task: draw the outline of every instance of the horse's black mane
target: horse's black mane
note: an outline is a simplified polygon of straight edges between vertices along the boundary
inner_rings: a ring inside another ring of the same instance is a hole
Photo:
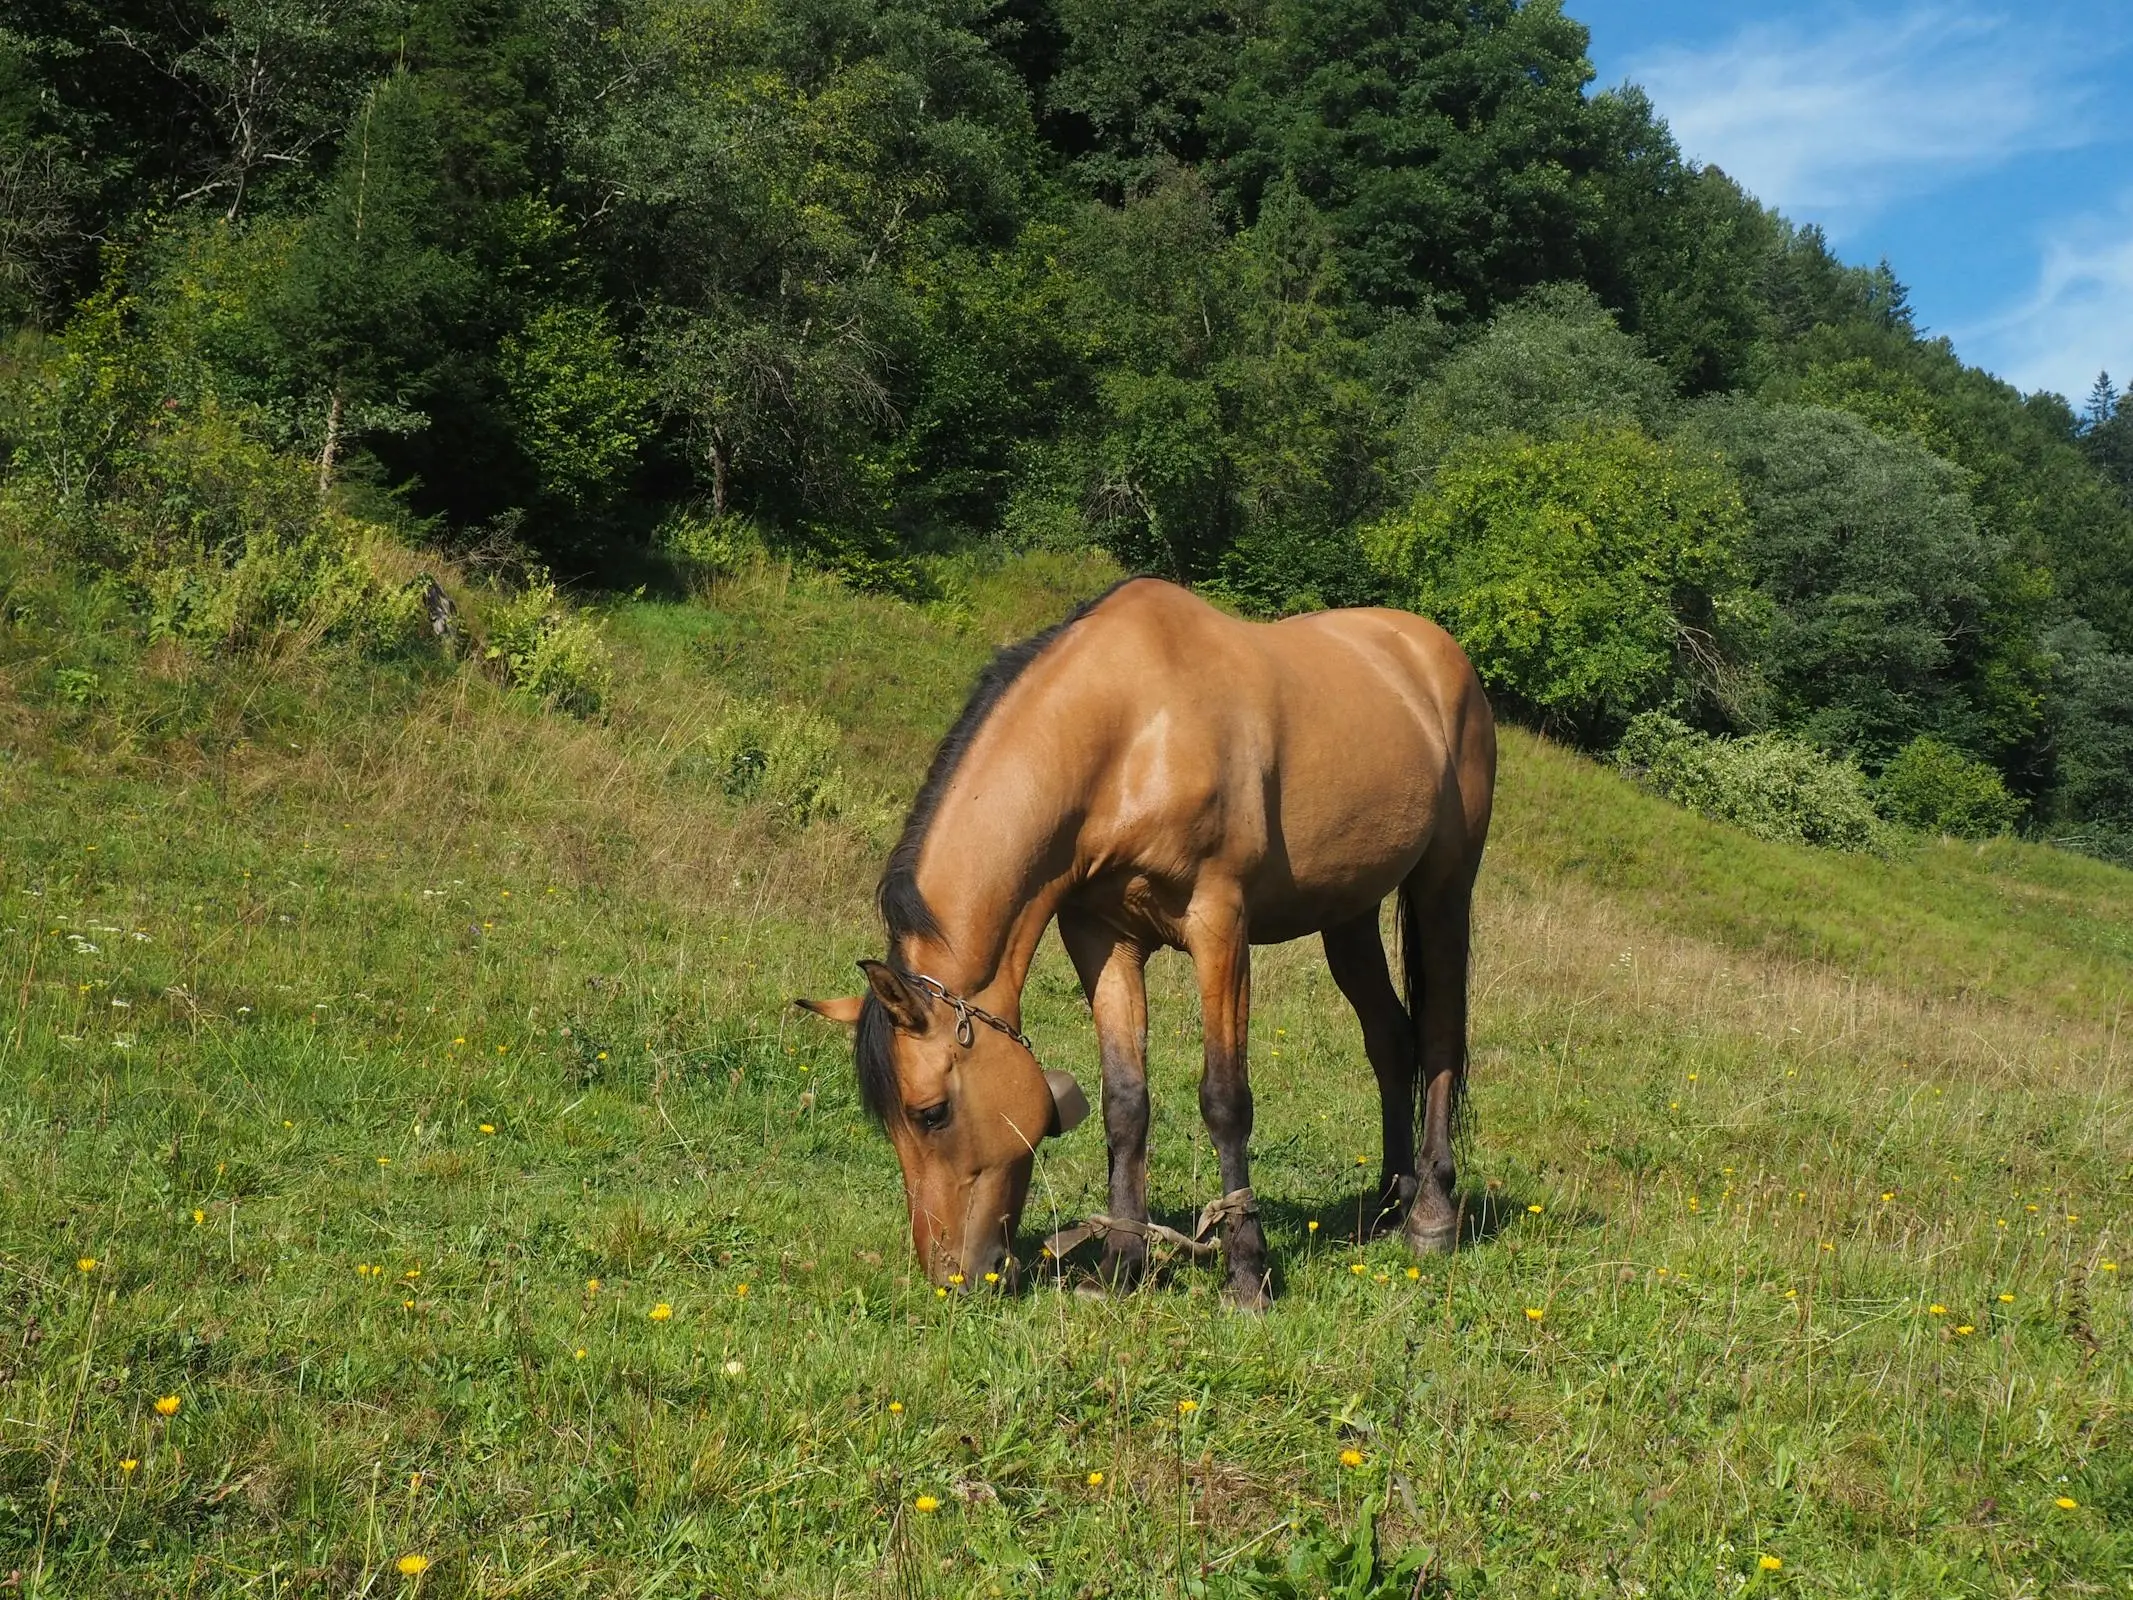
[[[1009,688],[1058,637],[1133,579],[1126,579],[1083,604],[1058,623],[1022,641],[1001,648],[982,671],[959,716],[937,748],[877,888],[877,904],[888,930],[890,964],[900,966],[900,948],[908,938],[939,938],[942,929],[916,883],[916,868],[926,836],[948,785],[982,725]],[[891,1019],[870,993],[865,999],[854,1041],[862,1100],[878,1122],[900,1113],[899,1095],[890,1055]]]

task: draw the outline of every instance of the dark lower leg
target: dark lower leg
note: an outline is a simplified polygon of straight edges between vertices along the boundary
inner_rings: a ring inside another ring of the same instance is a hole
[[[1200,978],[1203,1018],[1204,1070],[1199,1092],[1200,1106],[1217,1155],[1224,1195],[1250,1187],[1248,1145],[1253,1123],[1253,1106],[1245,1055],[1249,1002],[1248,948],[1241,926],[1192,951]],[[1236,1304],[1256,1308],[1269,1303],[1270,1289],[1263,1231],[1255,1210],[1227,1220],[1222,1237],[1227,1268],[1226,1296]]]
[[[1414,1090],[1415,1036],[1388,970],[1376,912],[1324,933],[1323,939],[1330,972],[1359,1019],[1367,1055],[1380,1091],[1383,1163],[1375,1228],[1382,1229],[1399,1223],[1415,1195]]]
[[[1090,1002],[1098,1034],[1102,1076],[1101,1101],[1109,1161],[1108,1214],[1120,1221],[1147,1222],[1147,1141],[1150,1111],[1146,1074],[1145,950],[1124,940],[1106,926],[1073,912],[1062,912],[1059,923],[1062,936]],[[1100,1272],[1106,1283],[1128,1288],[1144,1275],[1148,1253],[1145,1238],[1115,1233],[1105,1240]]]
[[[1468,904],[1463,892],[1434,915],[1424,930],[1420,1060],[1423,1077],[1423,1118],[1418,1165],[1418,1189],[1406,1229],[1410,1242],[1419,1250],[1449,1249],[1455,1244],[1459,1223],[1453,1143],[1453,1122],[1466,1061],[1467,1038]]]

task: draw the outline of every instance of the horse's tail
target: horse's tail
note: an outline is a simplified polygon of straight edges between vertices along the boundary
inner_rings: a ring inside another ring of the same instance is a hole
[[[1423,1043],[1425,1001],[1428,990],[1422,905],[1415,876],[1409,876],[1397,892],[1397,927],[1404,1000],[1409,1019],[1414,1055],[1412,1079],[1417,1137],[1424,1124],[1428,1086],[1425,1070]],[[1463,1147],[1471,1128],[1471,1113],[1467,1097],[1467,1055],[1463,1030],[1454,1062],[1451,1092],[1451,1131],[1455,1145]],[[1467,975],[1463,972],[1443,976],[1464,986]]]

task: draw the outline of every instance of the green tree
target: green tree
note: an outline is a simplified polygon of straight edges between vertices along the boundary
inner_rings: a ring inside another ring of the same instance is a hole
[[[1514,435],[1466,441],[1438,469],[1433,488],[1369,532],[1368,545],[1403,603],[1443,624],[1461,643],[1490,687],[1547,724],[1588,743],[1604,743],[1636,712],[1717,689],[1712,680],[1727,638],[1746,619],[1738,597],[1748,523],[1739,492],[1716,459],[1617,427],[1545,441]]]
[[[1236,82],[1207,115],[1221,192],[1249,217],[1278,180],[1289,179],[1329,217],[1357,298],[1378,307],[1448,304],[1471,316],[1486,316],[1496,302],[1542,282],[1581,276],[1602,199],[1595,177],[1606,157],[1605,128],[1583,93],[1591,76],[1585,28],[1564,16],[1557,0],[1270,0],[1245,46]]]
[[[1499,312],[1484,330],[1448,359],[1411,397],[1402,427],[1400,464],[1404,474],[1421,479],[1459,438],[1514,432],[1555,439],[1598,426],[1627,426],[1655,433],[1663,428],[1676,406],[1670,376],[1628,335],[1589,289],[1575,283],[1540,288]]]
[[[1771,695],[1765,718],[1876,768],[1917,735],[1929,732],[1970,753],[2001,757],[2030,736],[2037,703],[2025,693],[2009,712],[2000,675],[2011,667],[1995,654],[1994,589],[2004,570],[2005,546],[1978,523],[1961,473],[1911,439],[1882,436],[1849,414],[1814,407],[1768,406],[1732,399],[1700,407],[1690,433],[1722,451],[1739,473],[1756,534],[1746,548],[1749,573],[1771,612],[1755,661]]]
[[[611,497],[633,464],[644,434],[646,399],[638,374],[626,363],[624,346],[598,307],[551,305],[536,313],[521,332],[505,340],[501,352],[504,381],[515,416],[515,434],[535,463],[542,493],[572,508],[596,507]]]

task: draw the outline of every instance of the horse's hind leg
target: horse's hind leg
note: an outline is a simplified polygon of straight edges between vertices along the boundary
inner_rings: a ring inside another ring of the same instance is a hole
[[[1224,1194],[1249,1188],[1248,1142],[1254,1121],[1246,1051],[1249,1005],[1249,945],[1240,898],[1197,897],[1189,918],[1188,950],[1195,964],[1202,1007],[1204,1069],[1199,1092],[1201,1110],[1217,1154]],[[1226,1300],[1243,1309],[1262,1310],[1272,1300],[1264,1237],[1255,1207],[1226,1220],[1222,1234],[1227,1267]]]
[[[1099,1043],[1102,1079],[1101,1097],[1109,1162],[1108,1212],[1115,1220],[1147,1222],[1147,1142],[1150,1114],[1146,1072],[1147,1012],[1144,969],[1149,952],[1097,919],[1069,908],[1059,915],[1060,934],[1091,1005]],[[1114,1233],[1106,1238],[1100,1273],[1113,1287],[1132,1287],[1146,1272],[1146,1238]]]
[[[1322,938],[1330,972],[1361,1023],[1366,1053],[1380,1089],[1383,1155],[1379,1207],[1372,1226],[1377,1230],[1397,1224],[1409,1210],[1417,1188],[1415,1157],[1415,1077],[1417,1062],[1414,1030],[1389,973],[1376,909],[1370,913],[1324,931]]]
[[[1416,1253],[1440,1253],[1455,1249],[1461,1220],[1455,1196],[1454,1124],[1467,1066],[1468,983],[1472,884],[1470,875],[1428,887],[1411,879],[1401,895],[1403,964],[1407,970],[1409,1001],[1419,1039],[1422,1115],[1417,1192],[1403,1231]]]

